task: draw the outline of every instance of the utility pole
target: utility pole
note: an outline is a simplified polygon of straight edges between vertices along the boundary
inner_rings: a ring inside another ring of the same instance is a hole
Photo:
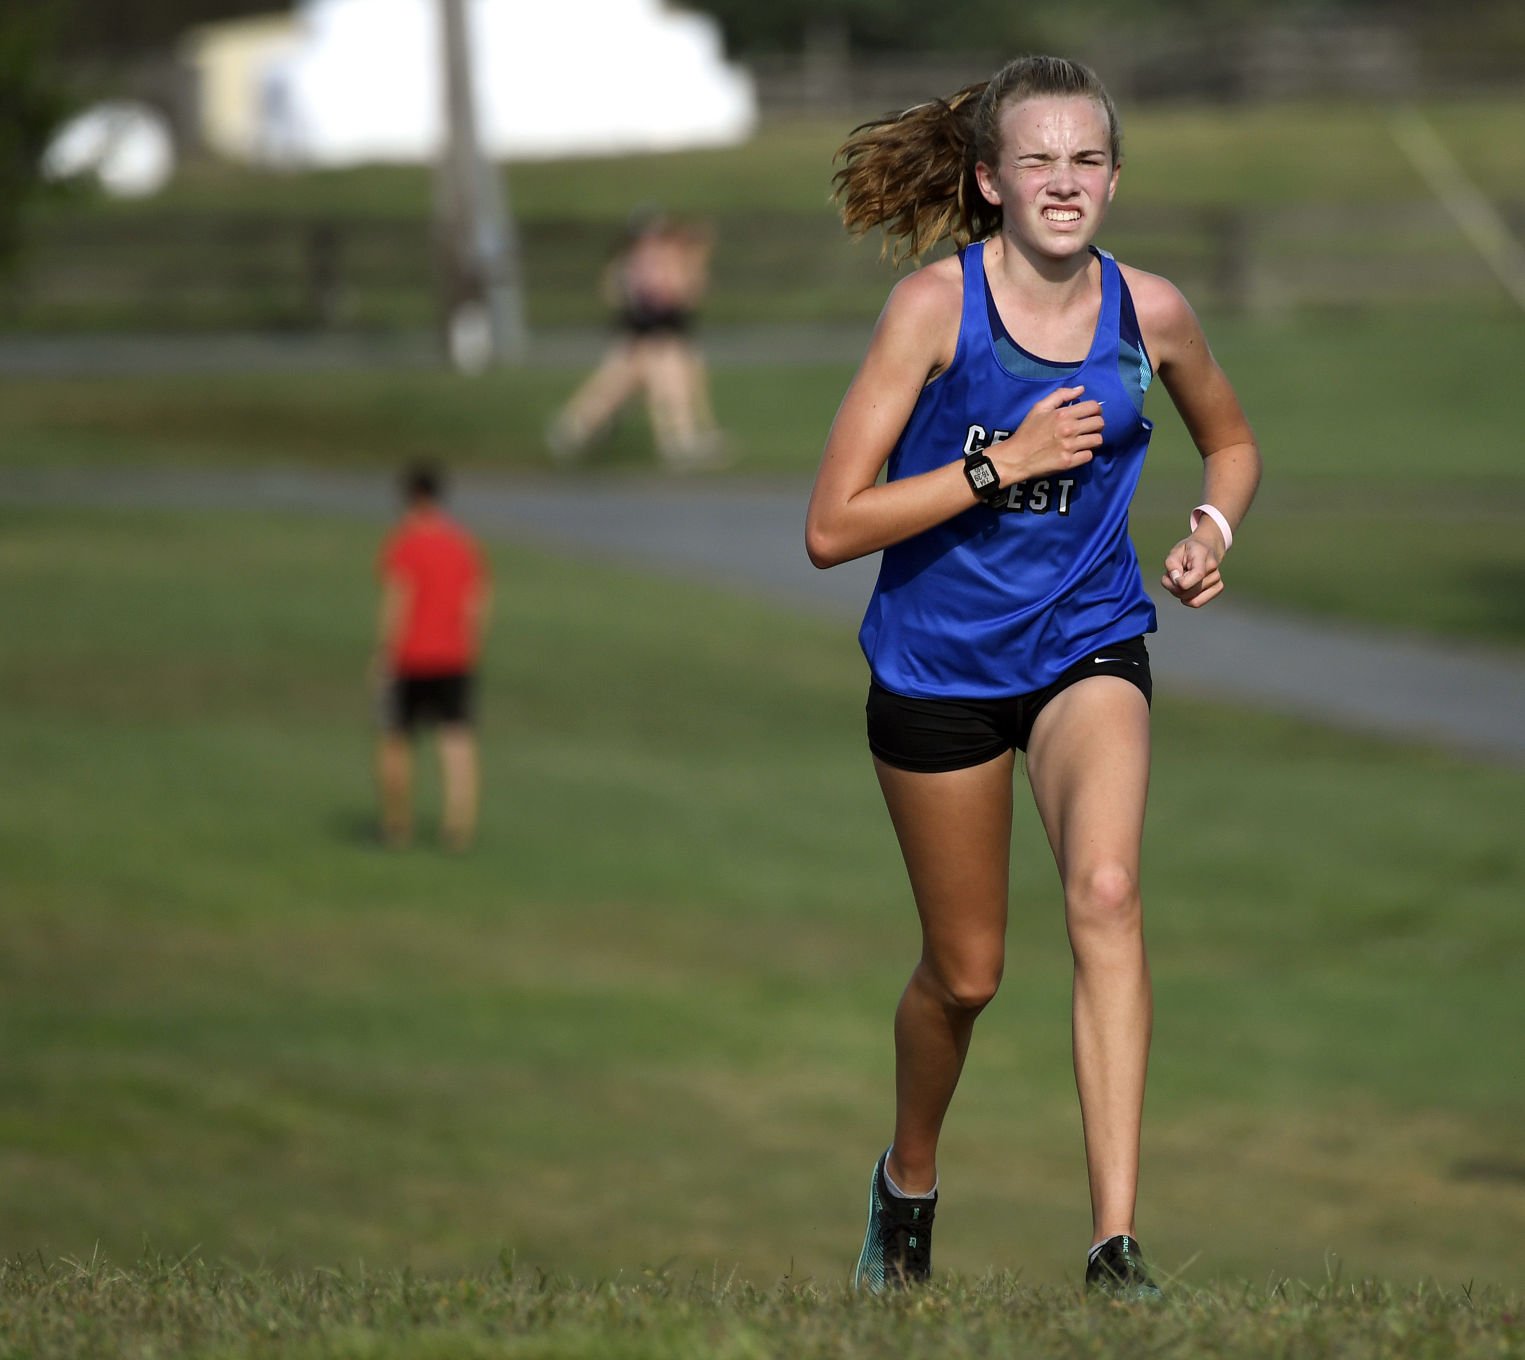
[[[482,153],[477,120],[466,0],[440,0],[445,130],[436,183],[436,226],[442,274],[442,320],[447,355],[453,367],[475,374],[497,363],[522,357],[527,344],[518,243],[505,195],[492,163]]]

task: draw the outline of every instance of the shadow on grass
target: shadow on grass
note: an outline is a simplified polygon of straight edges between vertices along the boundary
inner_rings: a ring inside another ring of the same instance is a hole
[[[324,829],[328,837],[347,846],[386,851],[390,849],[382,837],[379,820],[374,809],[351,806],[334,810],[325,818]]]
[[[1459,573],[1461,593],[1476,600],[1479,618],[1487,621],[1487,631],[1493,635],[1520,643],[1525,641],[1525,559],[1516,564],[1476,566]]]

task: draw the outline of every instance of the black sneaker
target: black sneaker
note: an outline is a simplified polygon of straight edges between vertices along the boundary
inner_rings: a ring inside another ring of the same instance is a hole
[[[877,1294],[931,1279],[931,1237],[937,1199],[936,1193],[925,1197],[907,1198],[894,1195],[885,1180],[886,1153],[877,1161],[871,1181],[867,1230],[853,1278],[853,1289]]]
[[[1162,1298],[1161,1291],[1152,1279],[1142,1258],[1141,1248],[1137,1240],[1127,1235],[1117,1235],[1107,1240],[1088,1263],[1086,1274],[1086,1286],[1111,1297],[1128,1301],[1155,1301]]]

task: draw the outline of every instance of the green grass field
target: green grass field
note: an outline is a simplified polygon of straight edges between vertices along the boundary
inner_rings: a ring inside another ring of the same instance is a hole
[[[1433,241],[1414,218],[1427,193],[1392,141],[1387,106],[1356,104],[1127,110],[1128,174],[1105,242],[1142,266],[1181,265],[1190,291],[1211,268],[1199,230],[1219,210],[1262,212],[1279,202],[1314,216],[1285,241],[1260,243],[1271,257],[1310,251],[1352,263],[1393,252],[1395,301],[1233,315],[1205,307],[1209,336],[1241,392],[1261,440],[1268,470],[1260,502],[1231,563],[1230,587],[1241,600],[1519,649],[1525,639],[1525,495],[1510,402],[1521,354],[1520,322],[1458,232],[1444,224]],[[545,469],[541,430],[580,373],[536,368],[469,383],[438,371],[369,371],[8,382],[0,411],[0,466],[287,463],[389,469],[420,453],[491,470]],[[510,167],[511,192],[526,230],[530,313],[537,326],[591,322],[601,314],[593,268],[632,203],[655,201],[717,221],[721,245],[708,315],[717,326],[840,320],[867,332],[893,276],[869,244],[847,244],[826,201],[831,153],[844,129],[833,122],[770,123],[745,148]],[[261,253],[249,223],[330,221],[384,226],[394,259],[354,259],[344,326],[427,324],[426,172],[388,168],[272,177],[204,160],[191,164],[162,199],[117,205],[73,196],[45,206],[37,218],[36,249],[0,312],[0,326],[48,323],[38,309],[58,281],[78,326],[106,325],[119,274],[151,278],[162,324],[223,324],[251,297],[272,325],[293,325],[291,270]],[[745,363],[716,372],[716,407],[734,442],[737,476],[809,476],[853,365],[850,353],[834,364]],[[1424,110],[1484,191],[1507,202],[1521,180],[1525,140],[1498,132],[1519,123],[1518,100],[1437,100]],[[1151,562],[1174,540],[1196,489],[1196,460],[1162,393],[1152,400],[1160,431],[1136,513],[1138,543]],[[595,465],[627,472],[650,467],[651,446],[638,416],[619,429]],[[1468,279],[1446,308],[1413,303],[1408,282],[1456,268]],[[240,261],[226,292],[196,280],[206,251]]]
[[[486,663],[484,836],[472,855],[381,851],[374,835],[366,672],[380,526],[290,514],[10,508],[0,499],[6,638],[0,657],[0,1036],[0,1356],[629,1357],[1135,1355],[1521,1356],[1525,1211],[1519,1066],[1523,773],[1161,693],[1145,880],[1157,1008],[1140,1229],[1175,1298],[1156,1313],[1086,1305],[1074,1288],[1089,1225],[1067,1035],[1069,968],[1055,878],[1037,821],[1019,797],[1008,980],[982,1024],[945,1141],[936,1289],[883,1307],[846,1297],[869,1169],[889,1132],[890,1014],[916,947],[914,912],[860,736],[864,669],[851,630],[698,587],[493,543],[498,616]],[[1518,649],[1525,640],[1525,494],[1510,403],[1520,351],[1518,319],[1476,306],[1437,319],[1407,311],[1208,320],[1262,438],[1268,481],[1228,566],[1235,598]],[[0,481],[60,468],[302,466],[392,473],[420,453],[483,473],[548,475],[539,432],[578,374],[543,368],[472,381],[420,370],[7,381],[0,405]],[[1378,204],[1407,192],[1371,118],[1280,111],[1220,136],[1201,114],[1161,112],[1130,125],[1136,182],[1199,202],[1333,187]],[[736,444],[735,478],[805,485],[852,365],[722,364],[715,402]],[[640,164],[673,206],[756,215],[759,260],[821,205],[804,179],[827,134],[799,127],[760,141],[749,175],[730,152]],[[173,191],[177,211],[247,205],[298,215],[316,187],[344,212],[395,217],[419,185],[383,171],[271,185],[208,167]],[[1134,531],[1142,552],[1174,540],[1195,490],[1193,453],[1163,401]],[[608,165],[574,204],[551,166],[513,172],[531,221],[585,209],[590,239],[621,216],[630,189]],[[1436,112],[1494,193],[1520,181],[1498,108]],[[810,296],[868,325],[887,278],[861,249],[850,274],[771,300],[793,322]],[[648,475],[652,450],[636,418],[591,463],[623,477]],[[423,765],[424,828],[432,827],[436,781]],[[761,277],[728,283],[739,316]]]
[[[1267,466],[1262,496],[1229,565],[1236,597],[1308,612],[1520,648],[1525,642],[1525,480],[1508,401],[1519,357],[1519,321],[1473,317],[1438,345],[1430,319],[1400,314],[1378,318],[1304,319],[1271,325],[1219,320],[1211,338],[1254,421]],[[413,456],[443,456],[456,466],[496,472],[547,472],[542,430],[580,374],[533,368],[473,381],[433,371],[348,371],[305,374],[146,376],[11,383],[0,408],[0,468],[287,465],[391,471]],[[736,450],[734,476],[798,479],[802,494],[853,366],[846,362],[811,365],[768,363],[722,366],[715,375],[716,407]],[[1145,558],[1158,558],[1179,534],[1199,488],[1198,460],[1163,391],[1149,407],[1159,427],[1135,514],[1135,537]],[[643,417],[634,411],[591,466],[640,476],[652,469],[653,456]]]
[[[1353,100],[1216,107],[1158,105],[1122,108],[1130,195],[1151,204],[1196,206],[1237,202],[1392,200],[1423,189],[1387,130],[1392,108],[1381,102]],[[832,156],[857,118],[848,114],[836,119],[775,120],[764,124],[754,139],[742,147],[653,155],[509,164],[505,173],[516,214],[528,222],[573,219],[620,226],[633,203],[658,202],[682,213],[763,212],[807,215],[823,208]],[[160,199],[89,203],[88,210],[125,219],[204,210],[283,213],[298,218],[314,211],[381,218],[428,215],[431,187],[428,169],[375,167],[308,173],[251,174],[231,165],[201,160],[178,177]],[[1468,171],[1490,193],[1512,195],[1525,177],[1525,141],[1501,134],[1519,115],[1519,98],[1502,95],[1432,100],[1421,106]],[[65,203],[49,211],[57,214],[79,211],[80,203]]]
[[[1250,293],[1250,309],[1370,312],[1387,295],[1447,318],[1458,306],[1510,316],[1506,295],[1395,143],[1385,102],[1251,105],[1246,107],[1124,107],[1126,168],[1105,243],[1125,260],[1172,276],[1201,307]],[[204,159],[187,162],[163,196],[124,204],[70,192],[38,205],[19,279],[0,289],[0,331],[303,329],[316,325],[310,290],[314,228],[331,231],[332,324],[358,333],[434,324],[430,169],[379,167],[308,173],[263,173]],[[528,315],[536,327],[598,323],[604,314],[597,276],[633,207],[655,204],[710,220],[719,239],[707,316],[731,324],[870,317],[882,298],[885,278],[873,242],[854,247],[843,235],[829,201],[833,154],[857,118],[767,122],[745,146],[707,151],[511,165],[505,177],[521,237]],[[1525,176],[1525,139],[1509,134],[1525,114],[1519,97],[1432,100],[1423,110],[1481,190],[1514,211]],[[1243,250],[1259,262],[1246,276],[1226,261]]]
[[[840,1291],[787,1282],[765,1289],[731,1278],[684,1279],[656,1270],[639,1279],[582,1285],[522,1270],[509,1260],[479,1273],[440,1278],[353,1269],[291,1274],[237,1269],[152,1256],[126,1269],[98,1259],[45,1266],[23,1261],[0,1266],[0,1321],[7,1355],[162,1357],[364,1357],[368,1360],[415,1360],[531,1356],[623,1360],[750,1360],[767,1354],[838,1360],[930,1353],[953,1360],[1016,1354],[1036,1360],[1146,1354],[1185,1360],[1203,1356],[1336,1355],[1352,1360],[1480,1360],[1519,1354],[1521,1296],[1487,1289],[1414,1290],[1332,1281],[1313,1288],[1278,1281],[1256,1290],[1185,1292],[1170,1305],[1138,1313],[1121,1306],[1088,1306],[1071,1290],[1025,1286],[1005,1275],[933,1287],[915,1297],[865,1305]]]
[[[501,605],[488,668],[485,836],[473,856],[381,852],[372,834],[364,673],[375,533],[318,518],[77,512],[6,514],[0,548],[13,622],[0,679],[0,839],[6,870],[0,1207],[4,1252],[135,1261],[142,1247],[250,1266],[473,1272],[507,1249],[524,1270],[631,1280],[647,1270],[837,1287],[856,1247],[864,1178],[888,1130],[889,1014],[915,946],[912,912],[860,741],[862,670],[849,632],[700,590],[495,546]],[[1164,1270],[1191,1287],[1323,1279],[1336,1257],[1347,1280],[1504,1285],[1519,1277],[1521,1088],[1507,1077],[1520,1024],[1520,775],[1234,711],[1174,702],[1161,697],[1147,870],[1159,1012],[1143,1193],[1146,1240]],[[1009,981],[982,1026],[946,1145],[940,1265],[964,1280],[1003,1270],[1029,1286],[1071,1283],[1088,1220],[1068,1057],[1067,957],[1052,872],[1034,818],[1019,817]]]

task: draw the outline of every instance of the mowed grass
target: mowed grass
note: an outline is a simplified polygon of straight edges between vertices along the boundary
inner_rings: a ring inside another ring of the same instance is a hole
[[[34,1260],[11,1277],[35,1319],[68,1291],[35,1279],[63,1257],[128,1263],[126,1297],[160,1308],[141,1249],[281,1272],[422,1272],[421,1328],[506,1251],[523,1281],[547,1274],[572,1282],[544,1316],[604,1310],[614,1328],[641,1299],[595,1291],[597,1281],[740,1281],[770,1297],[784,1279],[834,1299],[858,1245],[867,1170],[890,1132],[890,1011],[917,949],[913,911],[860,737],[864,672],[848,626],[809,621],[704,589],[493,545],[499,615],[485,669],[483,840],[471,856],[380,851],[373,836],[365,668],[373,606],[370,565],[380,528],[296,516],[73,511],[6,512],[0,542],[10,628],[0,675],[0,852],[7,867],[0,958],[0,1256]],[[1462,1287],[1517,1286],[1525,1228],[1515,1051],[1525,1013],[1515,963],[1525,942],[1519,774],[1164,695],[1160,695],[1145,878],[1158,1007],[1140,1228],[1163,1273],[1277,1329],[1288,1299],[1273,1282],[1376,1279],[1408,1299],[1397,1325],[1510,1336],[1457,1302]],[[955,1292],[893,1316],[847,1311],[847,1330],[930,1326],[996,1271],[976,1315],[996,1319],[1073,1285],[1090,1227],[1069,1059],[1067,954],[1053,871],[1034,816],[1019,798],[1008,980],[981,1027],[945,1141],[938,1255]],[[755,1344],[748,1308],[714,1319],[703,1302],[686,1347]],[[1075,1335],[1099,1348],[1107,1326],[1081,1309]],[[94,1287],[107,1320],[118,1306],[107,1271]],[[373,1327],[363,1291],[337,1313]],[[1307,1326],[1346,1316],[1333,1293]],[[436,1337],[416,1354],[463,1353]],[[520,1309],[517,1284],[492,1316]]]
[[[681,1279],[660,1270],[638,1279],[581,1284],[518,1269],[509,1258],[483,1272],[442,1278],[355,1269],[278,1273],[150,1257],[125,1269],[100,1259],[51,1265],[15,1260],[0,1267],[0,1320],[12,1354],[49,1357],[111,1355],[127,1357],[364,1356],[371,1360],[424,1360],[428,1357],[609,1357],[613,1360],[745,1360],[764,1354],[861,1360],[889,1355],[1087,1357],[1147,1354],[1194,1360],[1197,1356],[1337,1355],[1355,1360],[1446,1360],[1519,1354],[1521,1297],[1498,1290],[1414,1288],[1333,1281],[1311,1288],[1282,1281],[1239,1291],[1179,1291],[1168,1305],[1144,1309],[1084,1301],[1073,1288],[1035,1287],[995,1274],[971,1282],[937,1283],[911,1297],[865,1302],[837,1290],[785,1281],[766,1289],[732,1278]]]
[[[1391,136],[1392,106],[1381,100],[1266,101],[1242,106],[1122,104],[1129,195],[1155,205],[1190,207],[1238,202],[1386,201],[1423,194],[1423,185]],[[743,146],[660,154],[509,163],[503,173],[516,215],[528,222],[580,219],[620,227],[634,204],[656,203],[684,213],[817,213],[827,204],[833,155],[856,122],[884,111],[867,109],[836,118],[771,119]],[[432,189],[428,167],[370,167],[294,173],[254,171],[208,158],[187,162],[161,197],[122,201],[75,197],[44,207],[48,219],[85,211],[125,220],[210,210],[390,218],[429,215]],[[1525,139],[1506,134],[1518,124],[1520,96],[1500,94],[1423,101],[1420,105],[1467,171],[1488,194],[1511,196],[1525,177]]]
[[[1169,273],[1204,311],[1209,336],[1245,401],[1267,458],[1264,492],[1229,566],[1229,586],[1238,600],[1517,649],[1525,642],[1525,498],[1511,401],[1522,352],[1519,319],[1459,231],[1415,213],[1431,197],[1394,142],[1388,105],[1357,101],[1222,108],[1152,106],[1125,110],[1128,170],[1103,242],[1131,263]],[[712,339],[769,324],[738,351],[718,350],[714,398],[741,476],[807,478],[894,272],[876,262],[875,243],[849,244],[828,203],[832,153],[853,119],[768,122],[746,146],[680,154],[510,165],[506,178],[524,233],[530,312],[536,331],[603,322],[597,271],[632,204],[655,203],[712,219],[720,231],[713,288],[704,310]],[[254,325],[235,316],[252,295],[270,325],[303,327],[303,223],[386,229],[341,249],[340,329],[356,334],[433,324],[427,252],[428,172],[412,167],[275,175],[199,159],[156,200],[113,203],[73,194],[39,207],[33,241],[0,326],[53,325],[37,308],[61,310],[63,328]],[[0,406],[0,473],[11,467],[262,464],[387,469],[424,453],[485,470],[546,470],[543,428],[587,368],[531,368],[472,382],[435,370],[165,375],[7,382]],[[1217,315],[1214,215],[1231,208],[1260,215],[1281,204],[1299,215],[1291,233],[1254,241],[1273,275],[1304,254],[1335,261],[1331,292],[1299,311],[1262,296],[1258,315]],[[1518,98],[1435,100],[1423,109],[1485,193],[1508,205],[1525,167]],[[1198,491],[1196,458],[1162,391],[1151,402],[1160,430],[1136,512],[1139,548],[1151,568],[1176,539]],[[1352,308],[1335,287],[1344,265],[1393,254],[1396,305]],[[634,412],[589,461],[593,471],[649,469],[654,459],[644,420]],[[143,295],[167,311],[133,324],[112,312],[117,295]],[[842,354],[835,361],[801,362],[795,346],[819,347],[822,320]],[[1403,291],[1422,275],[1424,303]],[[260,224],[288,233],[270,246]],[[202,272],[208,250],[224,263]]]
[[[429,167],[368,167],[292,174],[251,169],[203,157],[185,162],[168,190],[154,199],[116,202],[82,192],[64,192],[34,207],[19,276],[0,290],[0,332],[308,330],[325,324],[352,333],[433,328],[436,320]],[[1322,101],[1235,106],[1124,106],[1126,156],[1123,186],[1109,225],[1109,244],[1123,258],[1171,275],[1204,304],[1248,294],[1251,305],[1339,311],[1391,295],[1427,309],[1462,302],[1508,316],[1508,298],[1394,141],[1392,106],[1381,100]],[[633,208],[655,205],[710,221],[719,240],[705,316],[729,324],[827,319],[847,323],[874,311],[884,291],[874,243],[855,248],[844,236],[830,200],[834,152],[867,109],[829,119],[767,121],[745,145],[717,149],[509,165],[505,180],[521,243],[527,314],[535,328],[601,323],[606,311],[597,279]],[[1510,210],[1525,172],[1521,99],[1506,95],[1429,101],[1423,110],[1481,191]],[[1247,249],[1255,262],[1246,274],[1234,263]]]
[[[1300,318],[1272,324],[1209,318],[1208,332],[1254,423],[1267,466],[1260,499],[1228,566],[1235,597],[1321,615],[1517,647],[1525,643],[1525,482],[1509,401],[1520,353],[1518,320],[1468,314],[1441,339],[1431,318],[1397,313],[1369,318]],[[497,472],[549,472],[543,430],[582,372],[525,368],[474,380],[434,371],[352,371],[277,374],[149,375],[11,382],[0,405],[0,476],[60,467],[275,466],[393,471],[410,457],[439,456],[458,467]],[[735,454],[732,476],[808,480],[856,360],[799,364],[763,352],[715,367],[715,402]],[[1199,460],[1162,389],[1149,399],[1157,430],[1135,513],[1136,541],[1151,567],[1177,538],[1200,491]],[[654,472],[655,458],[643,414],[635,409],[573,476]]]

